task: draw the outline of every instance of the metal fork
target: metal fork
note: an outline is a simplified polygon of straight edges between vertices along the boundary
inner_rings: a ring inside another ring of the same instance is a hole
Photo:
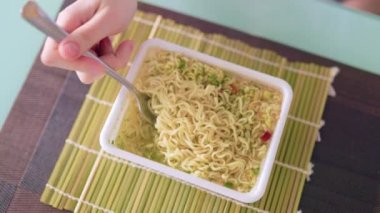
[[[25,20],[45,34],[53,39],[57,42],[62,41],[68,34],[57,25],[48,16],[39,6],[36,2],[32,1],[27,1],[22,10],[22,15]],[[114,70],[105,62],[90,51],[84,52],[84,56],[90,57],[98,62],[105,68],[106,74],[116,80],[124,86],[133,94],[136,99],[139,110],[145,119],[152,124],[154,124],[156,120],[156,115],[152,112],[148,106],[148,100],[151,98],[147,95],[137,90],[131,83],[126,80]]]

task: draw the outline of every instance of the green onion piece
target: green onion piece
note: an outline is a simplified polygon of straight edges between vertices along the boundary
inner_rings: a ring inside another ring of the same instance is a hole
[[[254,168],[252,169],[252,173],[257,176],[259,174],[260,168],[258,167],[259,168]]]
[[[268,91],[264,91],[263,94],[263,100],[270,100],[272,98],[272,94]]]
[[[233,183],[229,182],[227,182],[223,185],[228,188],[233,189]]]
[[[180,60],[178,67],[181,71],[182,70],[184,69],[186,65],[186,61],[184,59],[180,58],[179,60]]]
[[[219,86],[220,82],[218,80],[216,75],[214,74],[213,74],[209,76],[208,79],[209,83],[215,86]]]

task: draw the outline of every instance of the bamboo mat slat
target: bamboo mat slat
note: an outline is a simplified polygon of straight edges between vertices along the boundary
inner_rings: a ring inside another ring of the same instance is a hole
[[[292,62],[272,51],[253,47],[239,41],[230,39],[218,34],[206,34],[192,27],[178,24],[173,21],[154,14],[138,12],[127,31],[117,36],[114,40],[114,45],[125,39],[131,39],[135,42],[136,48],[129,63],[133,63],[133,59],[142,42],[149,38],[159,38],[247,67],[284,79],[292,86],[294,94],[293,101],[265,195],[259,201],[252,204],[241,204],[197,189],[191,186],[134,166],[125,161],[102,151],[99,144],[99,134],[118,92],[120,88],[119,84],[107,77],[93,84],[88,93],[59,158],[43,193],[41,197],[41,201],[56,208],[82,212],[268,212],[297,212],[303,187],[306,180],[312,173],[310,159],[321,124],[321,120],[329,89],[337,71],[332,68],[309,63]],[[125,76],[131,64],[120,71]]]

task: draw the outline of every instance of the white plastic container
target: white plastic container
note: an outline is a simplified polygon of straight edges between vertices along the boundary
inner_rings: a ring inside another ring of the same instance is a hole
[[[126,78],[130,82],[134,81],[149,49],[152,48],[173,51],[181,53],[187,56],[221,68],[233,74],[241,76],[277,89],[283,94],[283,99],[280,116],[272,136],[266,157],[261,164],[260,170],[256,184],[249,192],[244,193],[225,187],[165,165],[123,150],[110,143],[110,142],[116,138],[126,109],[128,106],[128,99],[126,95],[128,91],[124,88],[121,89],[118,95],[110,113],[100,134],[100,142],[101,146],[105,151],[134,163],[145,167],[157,172],[189,183],[193,185],[211,192],[245,203],[251,203],[260,199],[264,194],[274,161],[288,113],[292,98],[292,90],[288,83],[281,79],[246,68],[217,58],[158,39],[150,39],[142,45]]]

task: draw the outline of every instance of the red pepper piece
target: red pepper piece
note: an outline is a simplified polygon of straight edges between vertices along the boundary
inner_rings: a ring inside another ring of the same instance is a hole
[[[267,131],[259,138],[264,142],[268,141],[271,137],[273,135],[269,132]]]
[[[234,84],[230,84],[231,90],[232,93],[235,94],[239,92],[239,88],[235,85]]]

